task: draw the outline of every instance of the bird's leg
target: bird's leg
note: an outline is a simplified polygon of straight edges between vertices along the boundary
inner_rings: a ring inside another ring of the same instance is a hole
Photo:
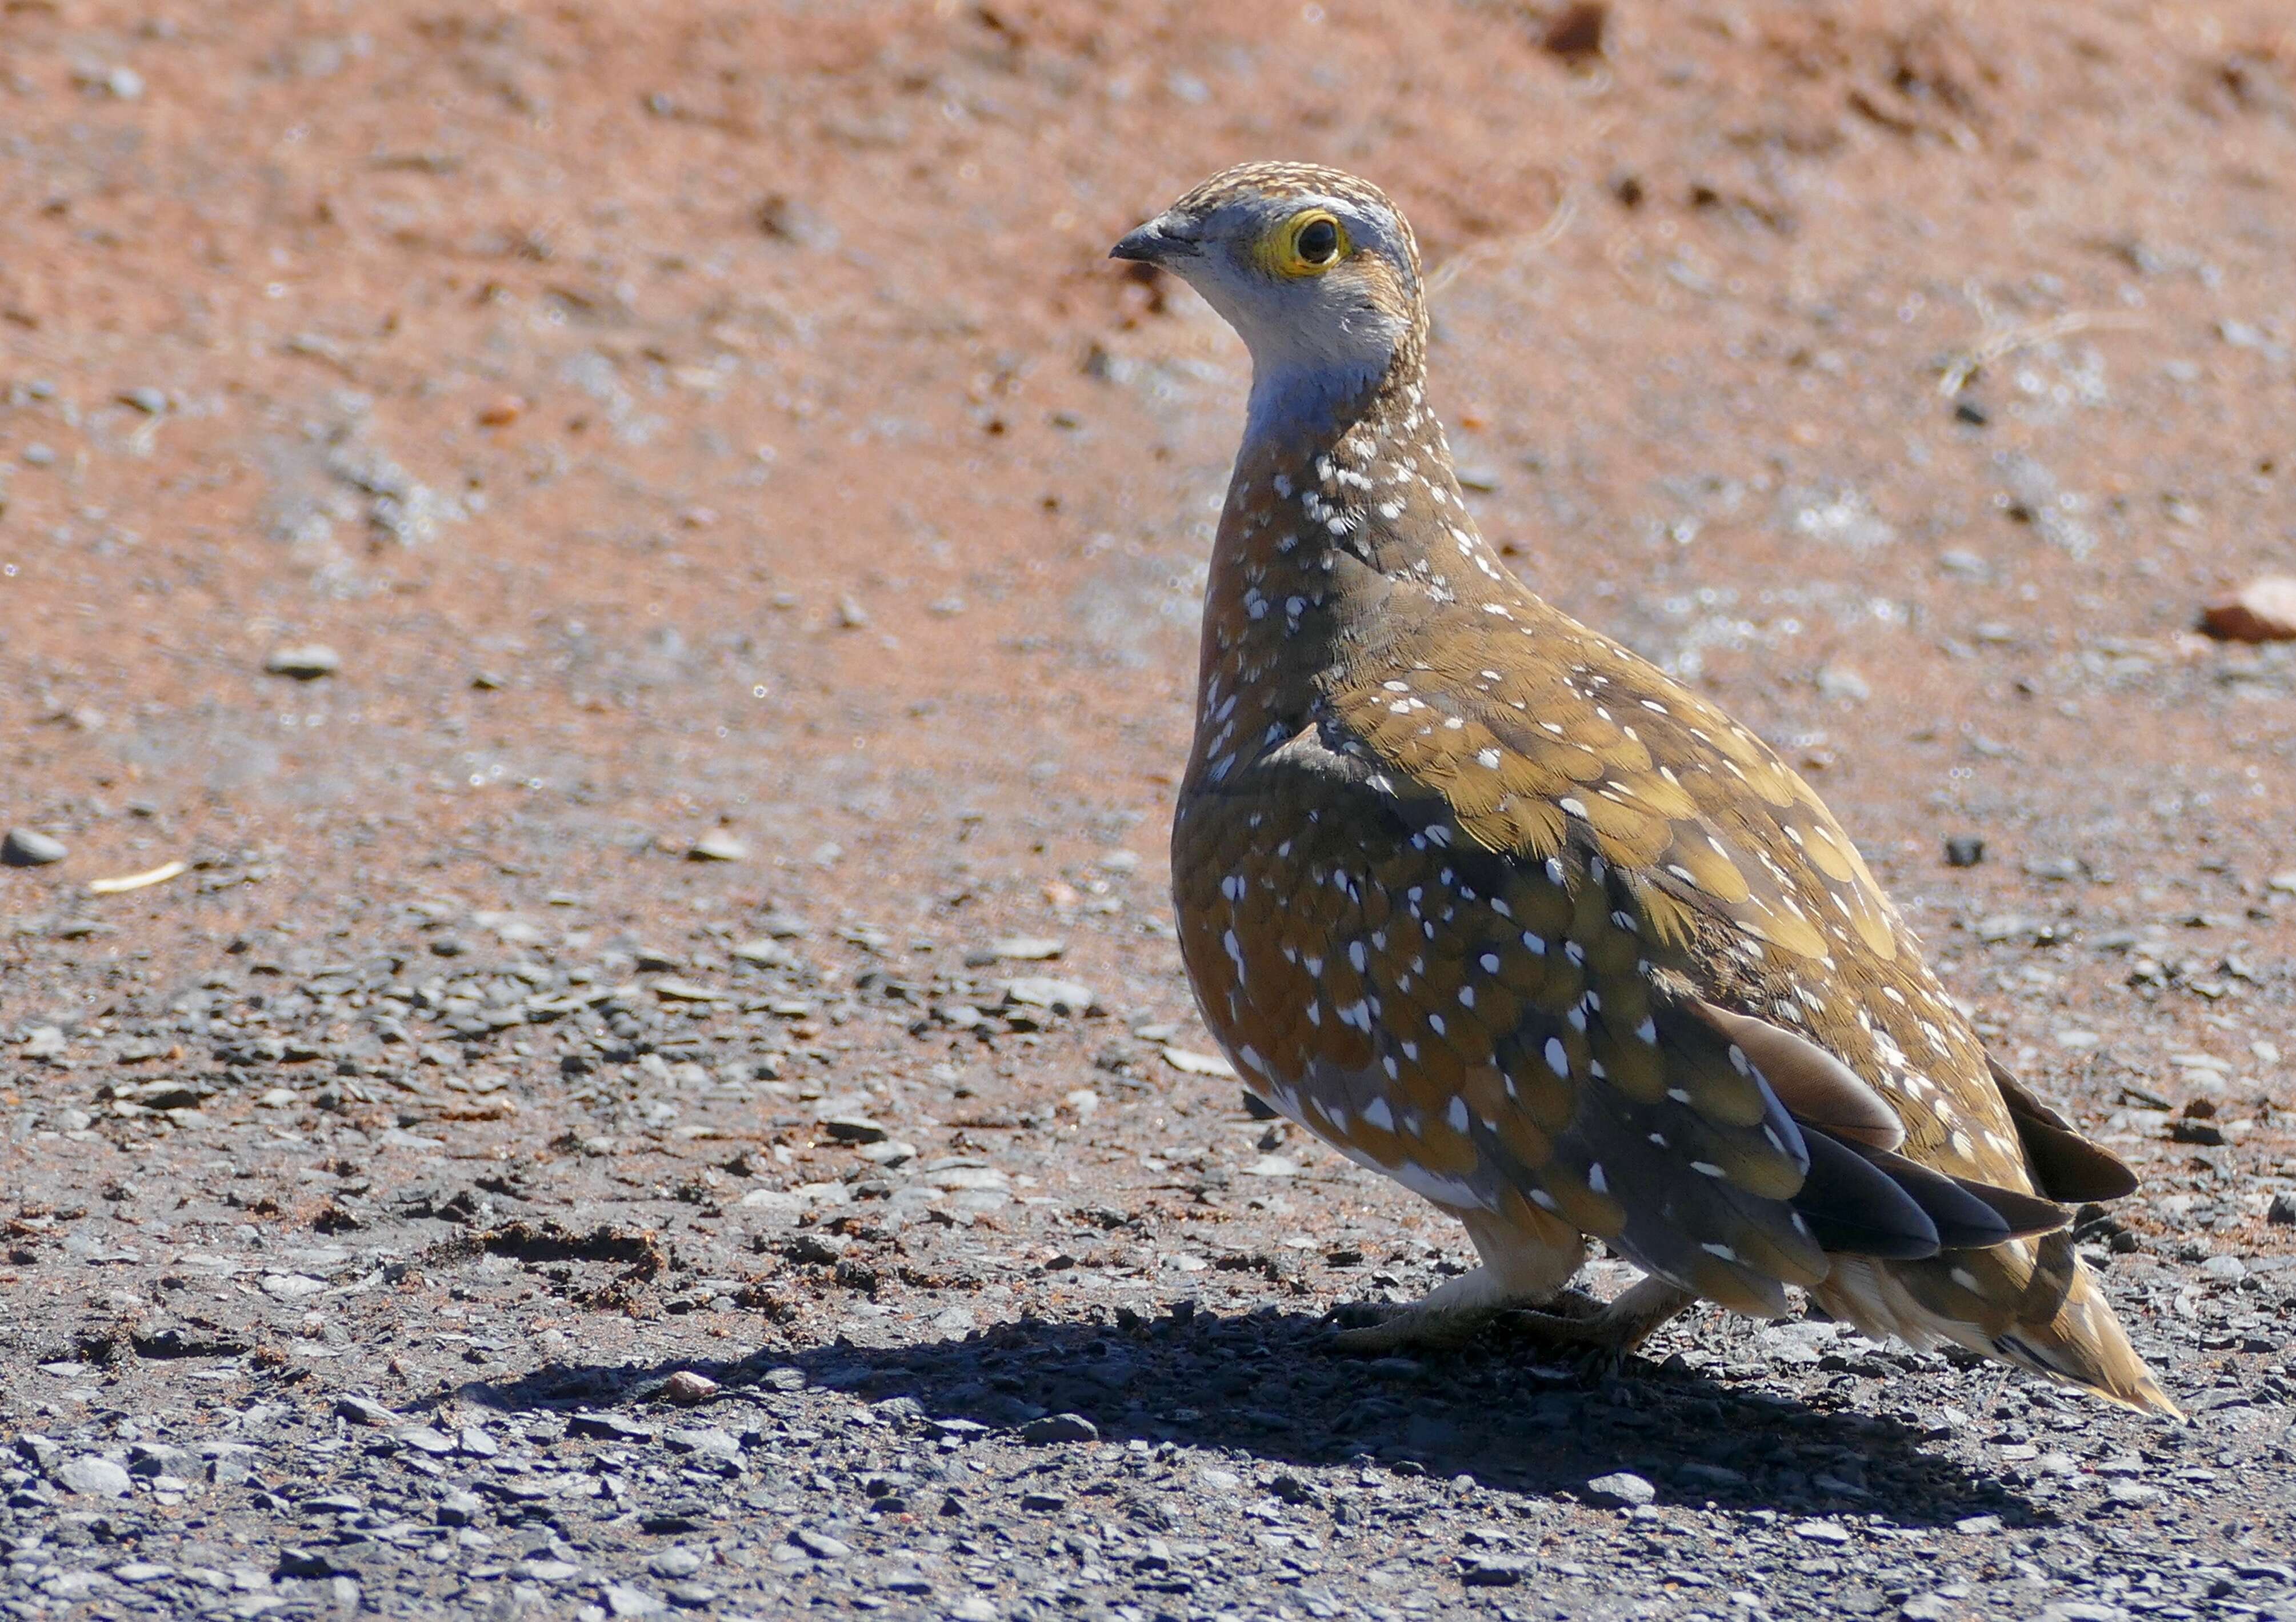
[[[1341,1330],[1333,1339],[1338,1349],[1373,1355],[1410,1348],[1439,1350],[1463,1347],[1497,1317],[1524,1308],[1540,1309],[1541,1315],[1601,1311],[1601,1304],[1564,1288],[1584,1261],[1584,1242],[1576,1233],[1529,1234],[1480,1213],[1459,1212],[1484,1264],[1445,1281],[1419,1301],[1399,1307],[1373,1307],[1377,1321]]]

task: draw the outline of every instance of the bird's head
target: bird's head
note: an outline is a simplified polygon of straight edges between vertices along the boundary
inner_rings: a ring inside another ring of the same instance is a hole
[[[1423,344],[1424,317],[1418,250],[1408,224],[1379,188],[1339,170],[1303,164],[1263,162],[1233,168],[1205,182],[1114,245],[1111,257],[1157,266],[1184,279],[1207,300],[1242,337],[1254,359],[1254,416],[1301,414],[1344,401],[1384,376],[1400,358],[1414,367]]]

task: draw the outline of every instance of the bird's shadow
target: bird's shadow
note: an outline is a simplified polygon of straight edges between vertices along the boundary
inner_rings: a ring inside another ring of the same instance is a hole
[[[1267,1309],[1230,1318],[1201,1312],[1115,1325],[1029,1318],[947,1338],[870,1347],[849,1340],[715,1363],[688,1360],[652,1366],[548,1365],[514,1381],[463,1387],[466,1398],[508,1410],[596,1410],[657,1402],[670,1374],[689,1369],[768,1404],[802,1382],[883,1404],[948,1434],[1021,1430],[1041,1419],[1071,1413],[1090,1421],[1102,1441],[1231,1450],[1272,1464],[1362,1467],[1472,1480],[1493,1491],[1612,1502],[1641,1496],[1634,1485],[1589,1486],[1620,1471],[1643,1478],[1660,1502],[1797,1517],[1874,1513],[1902,1526],[1939,1526],[1988,1513],[2017,1525],[2042,1515],[2010,1483],[1972,1473],[1923,1445],[1923,1433],[1905,1423],[1728,1386],[1682,1366],[1636,1361],[1596,1383],[1503,1350],[1374,1360],[1334,1354],[1325,1320]]]

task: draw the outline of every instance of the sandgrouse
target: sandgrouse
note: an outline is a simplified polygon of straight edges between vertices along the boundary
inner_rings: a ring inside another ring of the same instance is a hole
[[[1377,187],[1328,168],[1259,162],[1223,172],[1123,239],[1112,251],[1186,279],[1246,340],[1254,365],[1244,432],[1210,567],[1193,745],[1174,819],[1173,874],[1182,951],[1205,1017],[1252,1092],[1340,1150],[1462,1219],[1483,1264],[1351,1338],[1360,1346],[1455,1342],[1495,1313],[1594,1355],[1620,1355],[1698,1297],[1763,1319],[1786,1312],[1790,1285],[1870,1335],[1963,1346],[2139,1409],[2176,1413],[2075,1254],[2062,1203],[2120,1197],[2135,1180],[1989,1058],[1849,839],[1800,777],[1719,709],[1528,590],[1477,534],[1425,388],[1426,309],[1414,234]],[[1592,1235],[1648,1275],[1605,1306],[1568,1289]]]

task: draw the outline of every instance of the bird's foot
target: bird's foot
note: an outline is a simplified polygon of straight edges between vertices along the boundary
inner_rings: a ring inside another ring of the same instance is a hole
[[[1505,1291],[1488,1267],[1478,1267],[1444,1281],[1418,1302],[1400,1306],[1368,1303],[1357,1304],[1333,1315],[1340,1321],[1355,1321],[1333,1337],[1334,1350],[1377,1356],[1407,1349],[1456,1350],[1470,1343],[1499,1310],[1526,1303]]]
[[[1452,1351],[1465,1347],[1495,1324],[1519,1317],[1541,1318],[1551,1316],[1564,1323],[1589,1319],[1603,1311],[1603,1302],[1570,1289],[1539,1298],[1526,1298],[1501,1292],[1487,1268],[1478,1268],[1447,1281],[1418,1302],[1403,1305],[1355,1303],[1336,1310],[1332,1316],[1340,1330],[1333,1338],[1334,1349],[1359,1354],[1378,1355],[1410,1350]]]
[[[1644,1279],[1609,1304],[1571,1289],[1535,1304],[1486,1298],[1472,1288],[1446,1297],[1448,1284],[1417,1304],[1384,1309],[1365,1303],[1342,1312],[1356,1318],[1369,1311],[1382,1314],[1372,1321],[1342,1328],[1333,1338],[1334,1349],[1376,1356],[1407,1350],[1452,1351],[1463,1348],[1489,1330],[1508,1341],[1560,1354],[1579,1377],[1593,1384],[1612,1374],[1648,1336],[1686,1307],[1695,1297],[1660,1279]]]
[[[1595,1302],[1575,1292],[1564,1292],[1593,1306],[1591,1313],[1576,1308],[1567,1314],[1551,1309],[1518,1309],[1498,1314],[1497,1329],[1554,1354],[1586,1384],[1597,1384],[1613,1376],[1649,1336],[1691,1305],[1696,1297],[1662,1280],[1645,1276],[1610,1303]]]

